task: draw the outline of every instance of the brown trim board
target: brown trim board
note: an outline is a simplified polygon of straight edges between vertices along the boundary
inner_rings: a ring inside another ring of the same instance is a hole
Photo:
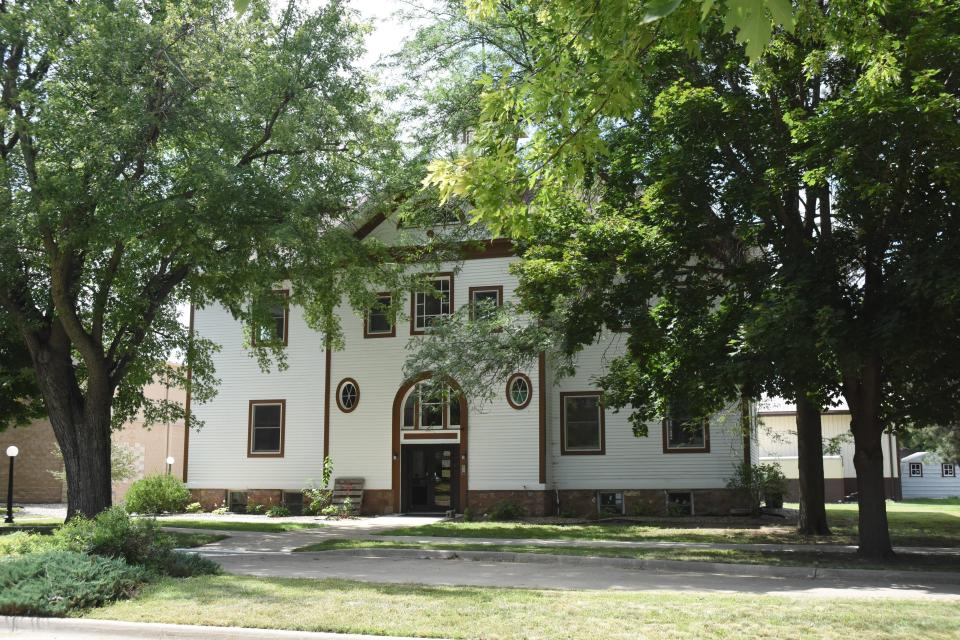
[[[186,371],[187,385],[184,409],[184,425],[185,427],[184,438],[182,479],[185,484],[188,479],[189,447],[190,424],[191,410],[192,382],[192,368],[190,354],[192,350],[192,344],[194,333],[194,321],[195,307],[191,301],[189,315],[188,338],[188,350],[186,359],[187,373]]]
[[[544,352],[540,352],[538,359],[538,387],[539,453],[539,483],[546,484],[547,432],[546,407],[547,398],[545,381],[546,379],[546,365]]]

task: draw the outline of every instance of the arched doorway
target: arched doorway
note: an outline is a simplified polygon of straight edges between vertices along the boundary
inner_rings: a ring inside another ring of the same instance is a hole
[[[399,388],[393,404],[392,467],[392,499],[394,512],[442,512],[450,510],[461,512],[467,505],[468,416],[466,400],[455,381],[449,380],[441,390],[428,391],[421,383],[433,377],[431,373],[424,372],[408,380]]]

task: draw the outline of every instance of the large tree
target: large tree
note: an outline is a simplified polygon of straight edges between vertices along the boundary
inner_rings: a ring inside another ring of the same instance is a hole
[[[332,331],[330,308],[339,302],[346,281],[360,282],[380,271],[375,258],[353,241],[345,221],[365,187],[374,188],[375,162],[392,155],[380,142],[391,130],[376,121],[376,107],[353,63],[361,51],[362,29],[338,0],[308,12],[292,1],[274,13],[266,0],[251,2],[240,16],[228,0],[117,0],[109,2],[0,2],[0,293],[0,324],[28,353],[33,375],[63,454],[68,488],[68,514],[92,515],[110,505],[110,428],[142,410],[149,421],[183,414],[180,405],[146,400],[141,389],[154,378],[174,376],[173,384],[190,384],[194,398],[209,397],[214,381],[208,355],[215,345],[190,337],[178,317],[178,306],[222,303],[239,318],[256,321],[264,312],[259,293],[288,278],[298,281],[291,302],[303,304],[315,326]],[[188,355],[193,381],[165,364],[175,350]],[[3,387],[4,402],[18,389]]]
[[[777,391],[805,403],[802,413],[809,417],[834,396],[843,396],[851,410],[859,493],[860,553],[874,557],[892,556],[885,511],[881,436],[886,429],[955,422],[959,414],[960,305],[954,273],[960,266],[956,150],[960,132],[960,81],[953,72],[960,57],[960,12],[953,2],[795,2],[796,29],[778,32],[763,56],[752,65],[709,17],[702,25],[703,46],[691,52],[670,21],[689,21],[682,5],[643,46],[644,55],[617,45],[616,24],[605,11],[584,9],[579,16],[530,1],[513,5],[538,11],[529,70],[507,69],[488,79],[475,142],[454,161],[434,164],[433,181],[443,192],[470,198],[476,218],[531,242],[522,273],[528,306],[564,320],[583,312],[565,333],[571,347],[592,339],[601,326],[630,330],[629,356],[619,361],[604,382],[613,403],[634,405],[639,420],[666,409],[672,395],[706,411],[740,387]],[[819,458],[819,441],[800,444]],[[564,89],[549,100],[547,85]]]

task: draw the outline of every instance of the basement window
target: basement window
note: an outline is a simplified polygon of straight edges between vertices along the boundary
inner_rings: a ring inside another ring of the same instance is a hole
[[[692,492],[667,492],[667,513],[671,516],[689,516],[693,515],[693,497]]]
[[[600,516],[620,515],[624,515],[624,501],[622,492],[598,492],[598,508]]]
[[[231,513],[245,513],[247,505],[247,496],[246,492],[240,491],[230,491],[228,494],[228,508]]]

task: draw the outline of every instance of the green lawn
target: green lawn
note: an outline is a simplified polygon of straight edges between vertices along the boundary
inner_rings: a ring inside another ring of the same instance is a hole
[[[894,562],[882,563],[858,558],[855,554],[845,553],[770,551],[752,551],[700,548],[655,548],[633,549],[595,547],[555,547],[532,545],[418,543],[338,539],[332,539],[298,548],[296,552],[319,552],[346,549],[424,549],[466,551],[496,551],[540,554],[689,561],[835,568],[934,571],[960,571],[960,556],[934,556],[918,554],[899,554]]]
[[[865,637],[874,640],[945,640],[960,637],[960,621],[954,601],[855,600],[738,595],[596,591],[568,591],[374,584],[339,580],[319,580],[229,576],[216,576],[163,581],[149,586],[134,600],[120,602],[88,612],[86,617],[118,620],[407,636],[502,639],[528,638],[685,640],[689,638],[726,639],[829,639]]]
[[[260,522],[222,520],[199,520],[169,519],[159,518],[158,522],[165,528],[171,527],[187,529],[222,530],[234,531],[273,532],[286,532],[318,528],[324,525],[317,523],[283,522],[272,522],[268,521]]]
[[[42,516],[20,517],[14,516],[14,524],[3,523],[0,519],[0,528],[18,527],[39,526],[41,527],[46,526],[50,527],[62,525],[64,520],[61,518]]]
[[[694,520],[687,524],[681,518],[641,524],[597,524],[549,525],[514,522],[441,522],[437,524],[389,530],[384,535],[484,538],[524,538],[592,540],[660,540],[684,542],[757,543],[826,543],[857,544],[857,504],[831,504],[826,506],[833,535],[826,537],[807,537],[799,535],[793,526],[785,524],[752,525],[747,519],[731,518],[723,525],[697,525]],[[888,518],[894,544],[906,546],[933,546],[960,547],[960,501],[925,501],[905,503],[888,503]]]
[[[164,532],[174,538],[176,548],[193,548],[198,547],[228,538],[229,536],[222,534],[216,534],[197,532],[173,531]]]

